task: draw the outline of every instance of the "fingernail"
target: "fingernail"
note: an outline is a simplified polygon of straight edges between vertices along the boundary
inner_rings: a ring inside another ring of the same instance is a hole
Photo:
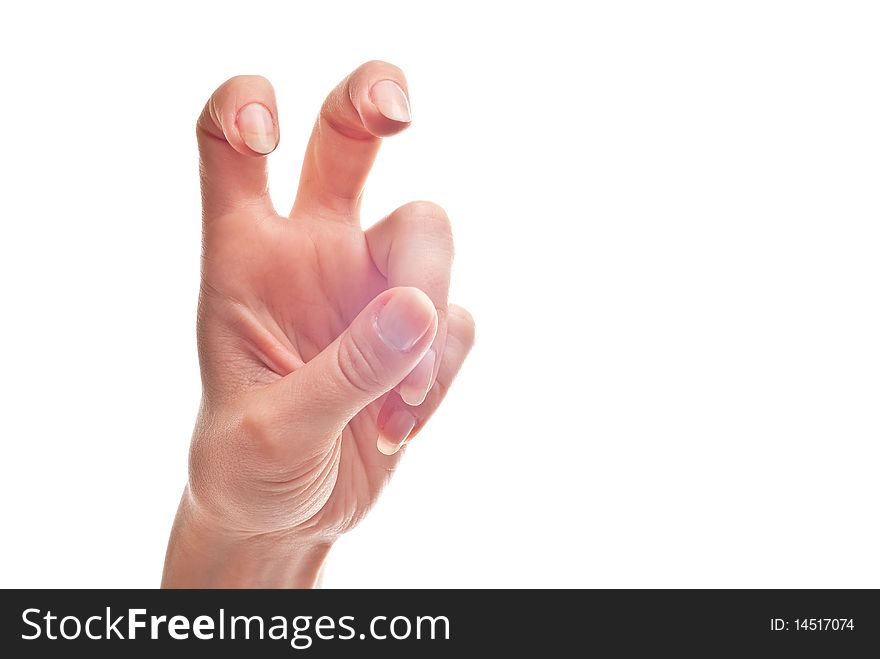
[[[382,429],[380,429],[377,441],[377,447],[380,452],[386,455],[393,455],[398,452],[415,426],[416,420],[407,410],[397,409],[392,412]]]
[[[237,122],[240,135],[247,146],[254,151],[261,154],[267,154],[273,151],[277,144],[277,138],[276,131],[272,116],[268,109],[260,103],[255,102],[244,106],[239,111]]]
[[[406,123],[411,122],[411,113],[408,99],[402,88],[394,82],[390,80],[383,80],[376,83],[371,90],[371,98],[373,102],[382,114],[389,119],[399,122]]]
[[[436,353],[432,347],[423,357],[419,363],[402,382],[399,389],[400,396],[407,405],[414,406],[420,405],[425,399],[431,387],[436,356]]]
[[[422,293],[412,290],[408,294],[402,291],[392,297],[379,312],[377,320],[377,326],[379,335],[386,344],[397,351],[405,352],[411,349],[430,329],[436,316],[436,312],[429,299]],[[424,299],[416,303],[412,298],[417,295]]]

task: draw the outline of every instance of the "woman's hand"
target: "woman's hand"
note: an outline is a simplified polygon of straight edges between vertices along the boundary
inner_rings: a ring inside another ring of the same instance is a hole
[[[405,447],[437,408],[472,345],[475,326],[468,313],[447,303],[453,247],[448,217],[437,205],[421,201],[404,205],[367,231],[360,229],[359,199],[382,138],[405,130],[411,121],[406,82],[400,70],[384,62],[369,62],[352,73],[326,99],[307,148],[294,207],[288,217],[277,214],[268,196],[266,158],[279,142],[278,116],[271,84],[261,77],[236,77],[223,84],[211,97],[198,121],[204,238],[198,332],[203,398],[191,446],[190,476],[171,535],[163,580],[164,586],[315,586],[325,555],[336,538],[360,522],[393,472]]]

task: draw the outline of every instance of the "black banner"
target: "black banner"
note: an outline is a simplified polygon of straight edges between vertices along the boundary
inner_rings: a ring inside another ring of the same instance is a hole
[[[874,590],[478,590],[386,590],[250,591],[2,590],[0,649],[4,657],[58,657],[81,651],[90,657],[116,657],[145,652],[188,657],[226,648],[261,657],[373,656],[444,656],[487,649],[514,652],[519,656],[583,656],[595,651],[623,656],[683,655],[709,656],[736,651],[745,656],[864,656],[880,650],[880,595]]]

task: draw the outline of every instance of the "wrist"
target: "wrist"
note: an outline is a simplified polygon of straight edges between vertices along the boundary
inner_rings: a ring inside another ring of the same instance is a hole
[[[169,541],[162,581],[162,588],[315,588],[319,583],[321,570],[332,545],[330,540],[305,533],[288,530],[254,535],[236,533],[222,528],[200,512],[186,490],[182,498]]]

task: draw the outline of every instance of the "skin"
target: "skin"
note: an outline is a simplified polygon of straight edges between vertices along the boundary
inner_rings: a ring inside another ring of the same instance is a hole
[[[425,201],[406,204],[364,232],[360,226],[360,195],[382,139],[406,129],[411,121],[406,81],[401,71],[388,63],[369,61],[343,80],[324,102],[305,155],[296,201],[288,217],[275,212],[267,190],[266,156],[279,142],[278,117],[272,85],[260,76],[240,76],[225,82],[211,97],[197,123],[203,205],[203,255],[197,332],[204,393],[191,445],[189,475],[169,543],[162,583],[167,587],[311,587],[317,584],[323,563],[335,540],[362,520],[392,476],[407,445],[436,410],[473,344],[474,324],[468,312],[447,302],[453,247],[449,220],[441,208]]]

